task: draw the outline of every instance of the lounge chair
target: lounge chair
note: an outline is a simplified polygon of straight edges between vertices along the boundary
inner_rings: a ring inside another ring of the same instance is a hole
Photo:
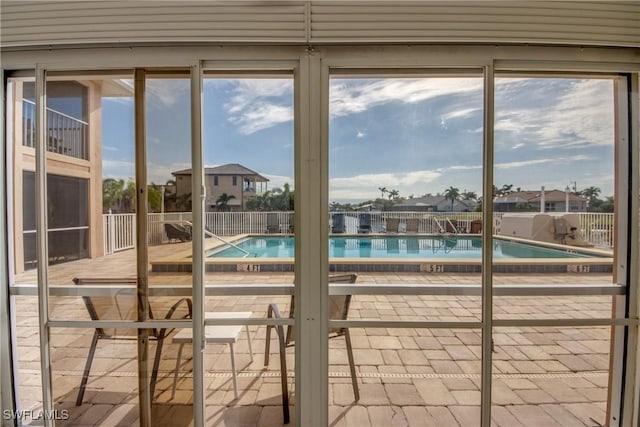
[[[417,218],[408,218],[406,221],[406,225],[405,229],[406,233],[418,233],[419,231],[420,220]]]
[[[371,214],[367,213],[363,213],[358,216],[358,233],[369,233],[372,231],[371,222]]]
[[[279,344],[282,394],[283,416],[284,424],[288,424],[290,420],[289,412],[288,389],[286,359],[286,347],[294,343],[294,326],[288,326],[285,334],[283,326],[279,325],[275,326],[268,324],[266,332],[265,355],[264,365],[268,366],[269,362],[271,329],[275,328],[277,332]],[[346,341],[346,347],[354,393],[355,401],[359,401],[359,391],[351,342],[349,331],[347,328],[329,328],[330,338],[344,336]],[[346,320],[348,316],[348,312],[351,300],[351,295],[333,295],[329,297],[329,314],[328,318],[332,320]],[[352,274],[347,275],[329,276],[329,283],[344,283],[351,284],[355,283],[358,275]],[[276,304],[270,304],[267,313],[267,318],[283,318]],[[293,320],[295,304],[293,295],[290,303],[289,318]]]
[[[178,224],[170,223],[165,223],[164,226],[167,237],[170,242],[174,240],[178,240],[182,242],[190,241],[192,238],[190,230],[185,227]]]
[[[280,224],[279,220],[278,215],[277,213],[267,213],[267,218],[266,233],[276,233],[280,232]]]
[[[398,233],[399,231],[399,226],[400,222],[399,218],[388,218],[386,221],[386,232],[389,233]]]
[[[110,296],[91,297],[87,296],[82,297],[85,306],[92,320],[137,320],[136,294],[123,289]],[[117,329],[95,328],[76,401],[76,406],[81,406],[95,353],[99,340],[105,339],[112,340],[130,340],[135,342],[137,338],[137,329],[127,329],[118,333]],[[174,331],[174,329],[161,328],[161,329],[149,329],[149,337],[157,342],[150,384],[151,395],[153,400],[164,339]],[[136,278],[81,278],[77,277],[72,280],[77,285],[134,285],[138,282]],[[186,305],[180,318],[187,319],[192,317],[192,301],[188,298],[180,298],[169,310],[163,319],[173,319],[174,315],[181,305]],[[149,304],[149,318],[154,319],[153,313]]]
[[[332,216],[332,233],[345,233],[346,231],[345,218],[345,214],[343,213],[333,213]]]

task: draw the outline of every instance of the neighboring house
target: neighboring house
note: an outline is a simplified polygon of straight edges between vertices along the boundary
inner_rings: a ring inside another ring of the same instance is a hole
[[[510,193],[507,195],[494,198],[493,204],[495,212],[540,212],[542,195],[541,190],[535,191],[519,191]],[[588,199],[582,196],[558,190],[550,190],[544,192],[545,212],[586,212]],[[566,205],[567,193],[569,200],[569,210]]]
[[[48,251],[50,264],[90,257],[98,257],[104,254],[102,207],[102,130],[101,126],[102,98],[108,96],[132,96],[131,88],[114,80],[110,81],[67,78],[61,81],[47,80],[47,197],[49,246]],[[7,121],[13,123],[11,133],[7,135],[13,147],[10,152],[12,168],[13,225],[15,269],[17,273],[36,267],[36,199],[35,154],[36,132],[35,88],[33,82],[16,79],[12,83],[12,90],[7,93]]]
[[[477,202],[470,200],[464,200],[456,199],[453,204],[453,210],[452,207],[451,200],[443,196],[431,196],[426,196],[408,199],[402,203],[394,205],[392,210],[397,211],[424,212],[471,212],[476,210]]]
[[[205,168],[205,182],[206,194],[205,205],[207,211],[216,211],[216,202],[224,192],[229,196],[234,196],[227,203],[230,211],[241,211],[245,210],[247,201],[258,194],[267,191],[267,184],[269,180],[258,173],[239,164],[228,164],[220,166]],[[179,199],[183,195],[192,193],[192,182],[191,177],[192,173],[192,169],[179,170],[181,171],[172,172],[176,179],[176,195]]]

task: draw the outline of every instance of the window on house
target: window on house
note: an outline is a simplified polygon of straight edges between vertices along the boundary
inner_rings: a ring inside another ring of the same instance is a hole
[[[218,176],[214,176],[214,186],[218,186],[219,184],[218,180]]]
[[[238,177],[234,176],[232,178],[232,185],[235,186],[237,185],[237,178]]]

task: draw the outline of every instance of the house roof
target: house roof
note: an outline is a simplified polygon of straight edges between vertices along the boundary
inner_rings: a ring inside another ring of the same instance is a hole
[[[437,206],[442,204],[446,204],[450,205],[451,200],[443,196],[434,196],[428,195],[426,196],[408,199],[402,203],[395,205],[400,207],[417,206]],[[454,201],[454,205],[461,205],[469,208],[477,206],[477,202],[470,200],[465,200],[457,199]]]
[[[269,179],[250,169],[236,163],[212,167],[205,167],[204,171],[206,175],[231,175],[250,176],[255,178],[259,182],[269,182]],[[171,173],[175,176],[180,175],[192,175],[192,169],[185,169]]]
[[[541,198],[541,190],[531,191],[527,190],[527,191],[512,192],[504,196],[494,198],[494,203],[527,203],[540,202]],[[565,191],[557,190],[549,190],[545,192],[545,202],[565,202],[567,193]],[[569,193],[569,201],[577,201],[586,202],[587,198],[573,193]]]

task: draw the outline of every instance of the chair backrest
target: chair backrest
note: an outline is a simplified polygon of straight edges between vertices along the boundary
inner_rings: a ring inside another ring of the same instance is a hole
[[[367,231],[371,231],[371,214],[367,213],[361,213],[358,217],[358,223],[359,221],[358,230],[360,232]]]
[[[169,239],[178,239],[182,241],[186,241],[191,239],[191,233],[184,227],[178,224],[168,223],[164,224],[166,234]]]
[[[344,233],[346,230],[345,221],[345,217],[344,213],[334,213],[332,216],[332,232],[335,233]]]
[[[130,289],[123,288],[115,291],[111,296],[83,296],[82,299],[91,319],[94,320],[137,320],[137,311],[136,294]],[[77,286],[88,285],[102,285],[106,286],[121,285],[134,285],[138,282],[136,278],[79,278],[77,277],[72,280]],[[118,331],[114,328],[97,328],[100,334],[108,336],[113,336],[118,335],[122,336],[137,335],[136,329],[123,329]]]
[[[417,218],[408,218],[406,221],[406,232],[409,233],[418,233],[419,225],[419,219]]]
[[[330,295],[328,303],[328,319],[335,320],[346,320],[348,316],[348,313],[351,300],[351,295]],[[339,283],[352,284],[356,283],[357,278],[357,274],[345,274],[343,275],[339,275],[329,276],[329,283]],[[286,343],[287,345],[294,341],[294,326],[289,326],[287,329]],[[292,295],[291,300],[289,314],[289,318],[294,318],[295,310],[295,301]],[[339,335],[344,333],[344,328],[330,328],[329,331],[330,334],[334,333]]]
[[[400,221],[399,218],[388,218],[386,222],[386,232],[390,232],[397,233],[399,230],[399,225]]]
[[[280,224],[279,220],[278,215],[277,213],[271,212],[272,213],[267,213],[267,222],[266,229],[267,227],[267,232],[271,233],[272,232],[278,232],[280,229]]]

